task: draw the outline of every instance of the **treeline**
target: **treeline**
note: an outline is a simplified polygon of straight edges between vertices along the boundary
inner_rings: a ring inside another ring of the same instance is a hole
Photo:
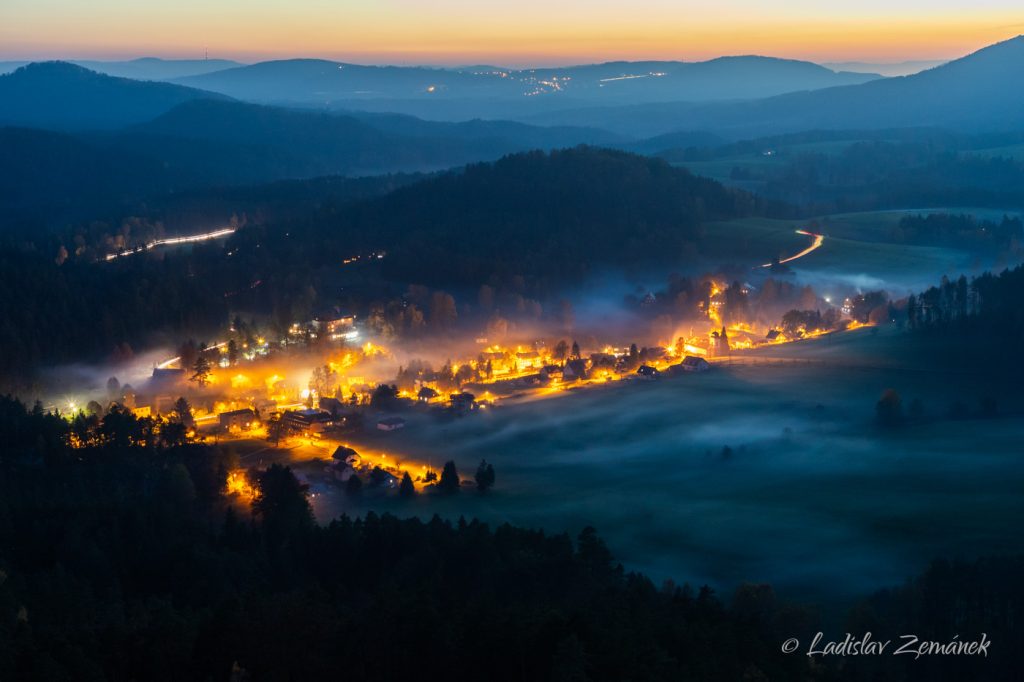
[[[214,330],[225,324],[228,307],[223,292],[232,289],[231,274],[212,267],[202,269],[203,278],[192,276],[194,265],[220,259],[220,246],[196,247],[190,255],[169,255],[165,258],[105,263],[64,262],[59,266],[53,256],[24,248],[0,249],[0,346],[5,350],[0,359],[0,373],[8,382],[27,375],[34,366],[104,358],[125,359],[137,351],[167,339],[160,334],[169,330]]]
[[[288,468],[275,465],[253,476],[255,497],[250,507],[225,491],[227,473],[235,464],[229,450],[138,436],[140,422],[127,413],[102,422],[103,436],[84,447],[70,447],[71,424],[5,397],[0,403],[0,678],[33,680],[322,679],[343,675],[352,679],[545,680],[919,680],[1012,679],[1024,632],[1015,616],[1022,606],[1019,557],[932,566],[921,578],[863,601],[849,614],[845,630],[894,638],[907,633],[941,641],[987,634],[995,643],[989,658],[945,657],[917,661],[887,657],[810,661],[804,654],[781,654],[780,643],[793,636],[806,643],[820,627],[813,612],[779,600],[768,585],[745,585],[725,601],[709,589],[653,583],[643,575],[625,572],[589,527],[575,539],[504,525],[493,529],[477,521],[403,520],[390,515],[340,518],[323,527],[315,524],[304,487]]]
[[[777,639],[808,624],[808,616],[779,602],[766,586],[742,588],[727,604],[707,589],[655,585],[642,575],[624,572],[592,529],[585,529],[573,543],[567,536],[473,522],[422,521],[369,514],[363,519],[341,518],[323,527],[315,524],[303,487],[287,468],[275,466],[255,477],[257,494],[251,512],[225,496],[225,453],[203,445],[162,446],[116,435],[133,425],[120,422],[101,444],[72,449],[67,443],[71,427],[61,419],[2,398],[0,418],[0,676],[6,679],[324,679],[340,675],[359,680],[390,680],[417,677],[476,680],[677,679],[733,680],[752,675],[778,679],[802,679],[809,671],[805,658],[780,654]]]
[[[1022,372],[1018,356],[1020,347],[1024,341],[1024,306],[1020,305],[1024,294],[1024,265],[997,274],[986,273],[968,280],[964,275],[953,281],[944,277],[940,284],[908,298],[906,306],[906,322],[910,328],[922,334],[947,337],[967,356],[984,359],[989,364],[1012,376],[1019,376]]]
[[[969,135],[926,129],[870,131],[817,131],[755,139],[721,146],[665,150],[658,155],[674,162],[700,162],[739,159],[730,175],[732,180],[766,198],[798,205],[806,215],[925,206],[969,206],[1003,208],[1024,208],[1024,165],[1010,154],[999,153],[999,147],[1021,144],[1020,133]],[[765,154],[773,157],[770,163],[764,163]],[[741,160],[749,155],[749,164]]]
[[[1024,239],[1024,222],[1017,216],[1012,217],[1005,215],[998,221],[978,218],[967,214],[931,213],[926,215],[917,214],[903,216],[896,227],[892,229],[891,237],[894,242],[938,246],[970,247],[973,252],[984,250],[999,252],[1020,250]]]
[[[0,236],[0,345],[5,351],[0,358],[0,373],[6,380],[5,390],[21,390],[32,368],[42,365],[109,358],[122,359],[158,344],[176,344],[189,335],[210,338],[226,325],[232,312],[250,311],[286,327],[293,321],[309,320],[315,305],[358,304],[353,298],[321,297],[315,287],[326,278],[300,263],[279,261],[271,250],[261,248],[258,235],[269,221],[279,225],[323,208],[378,196],[418,178],[404,175],[362,179],[322,178],[306,182],[284,182],[254,187],[184,193],[146,205],[133,206],[140,214],[112,222],[94,221],[51,232],[13,231]],[[155,238],[231,225],[256,237],[169,248],[104,262],[104,256],[136,248]],[[363,286],[366,267],[354,270],[343,284],[366,295],[383,291],[379,284]],[[341,290],[339,282],[331,281],[331,290]],[[234,241],[247,246],[239,250]]]
[[[548,153],[532,152],[508,156],[494,163],[473,165],[399,190],[379,200],[361,203],[337,214],[318,214],[304,229],[318,245],[371,239],[389,252],[385,273],[431,286],[476,286],[526,277],[532,292],[550,292],[557,284],[576,282],[594,270],[611,265],[638,267],[692,260],[708,237],[700,227],[708,221],[786,210],[655,159],[602,149],[580,147]]]
[[[711,137],[707,139],[697,138],[701,144],[663,144],[657,154],[674,161],[705,161],[746,154],[760,154],[766,151],[782,149],[796,145],[859,141],[887,142],[905,144],[925,144],[938,149],[962,151],[988,149],[1024,143],[1024,132],[977,133],[973,134],[937,128],[886,128],[887,129],[839,130],[821,129],[782,134],[724,143]],[[688,136],[682,135],[685,141],[690,142]],[[660,138],[653,138],[650,143]]]
[[[1024,165],[1012,158],[983,156],[942,149],[923,143],[899,144],[881,141],[854,142],[837,154],[802,152],[795,155],[780,169],[772,169],[760,178],[759,193],[801,205],[811,213],[819,214],[917,206],[970,206],[1004,208],[1024,207]]]
[[[992,333],[997,340],[1021,339],[1024,332],[1024,308],[1019,304],[1024,293],[1024,266],[1018,266],[995,275],[987,272],[969,280],[963,275],[954,280],[944,277],[940,284],[909,298],[907,305],[907,320],[911,328],[954,328],[958,325],[965,325]]]
[[[512,314],[538,319],[548,304],[550,314],[561,315],[558,293],[596,269],[619,265],[637,268],[692,259],[711,236],[703,234],[703,222],[775,210],[753,197],[656,160],[619,152],[582,147],[558,152],[520,154],[408,185],[404,176],[383,181],[317,181],[332,191],[318,202],[299,184],[269,186],[266,217],[235,214],[238,232],[226,241],[131,256],[106,263],[93,260],[104,253],[143,242],[164,228],[148,220],[124,222],[115,230],[101,224],[65,234],[9,237],[0,246],[0,344],[5,350],[0,370],[17,374],[36,365],[94,358],[193,336],[210,338],[236,310],[254,314],[281,326],[306,319],[323,306],[341,306],[370,320],[375,329],[416,335],[450,328],[459,311],[451,297],[458,292],[499,325]],[[294,196],[301,201],[297,214],[282,209]],[[384,259],[365,259],[369,253],[387,253]],[[354,256],[365,256],[357,265],[344,264]]]
[[[692,278],[676,274],[670,276],[666,287],[642,296],[632,294],[625,296],[624,305],[639,316],[650,321],[652,332],[660,338],[670,338],[673,331],[682,323],[707,319],[715,287],[724,285],[720,296],[715,302],[718,318],[727,325],[761,325],[783,331],[792,336],[797,333],[831,330],[846,326],[840,308],[819,296],[810,285],[799,285],[785,279],[770,277],[764,280],[759,289],[735,279],[724,284],[725,273]],[[882,291],[867,291],[852,296],[847,300],[849,317],[860,323],[893,321],[896,312],[886,293]]]

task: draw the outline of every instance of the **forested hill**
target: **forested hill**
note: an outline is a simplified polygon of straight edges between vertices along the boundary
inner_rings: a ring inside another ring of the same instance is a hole
[[[0,79],[0,197],[6,210],[0,214],[0,231],[14,228],[51,229],[68,223],[110,219],[129,204],[164,199],[176,192],[341,174],[353,176],[399,172],[433,171],[494,159],[513,152],[615,141],[615,137],[593,130],[567,127],[542,128],[501,121],[440,123],[399,116],[363,114],[352,116],[214,100],[187,101],[166,111],[153,109],[154,118],[119,130],[89,133],[45,130],[41,122],[36,128],[4,127],[4,111],[15,105],[3,102],[4,84]],[[94,97],[102,99],[110,78],[67,65],[82,72],[81,97],[94,82]],[[19,107],[30,107],[30,101],[50,102],[44,96],[26,97]],[[32,81],[34,90],[45,90],[47,84]],[[88,116],[89,107],[79,109]]]
[[[0,125],[14,125],[66,130],[108,130],[148,120],[182,103],[198,99],[225,100],[225,96],[174,84],[132,80],[105,75],[67,62],[41,62],[27,65],[10,74],[0,76]]]
[[[906,324],[921,337],[939,339],[946,354],[942,361],[961,362],[965,367],[984,366],[989,368],[996,367],[1004,376],[1024,377],[1024,369],[1019,360],[1020,349],[1024,343],[1024,310],[1020,304],[1024,294],[1024,264],[997,274],[987,272],[970,280],[963,276],[956,280],[943,279],[940,284],[909,298],[905,312]],[[1014,226],[1019,230],[1020,222]]]
[[[897,666],[880,656],[820,657],[781,653],[779,643],[793,636],[806,643],[821,626],[813,610],[780,600],[768,584],[745,584],[728,596],[664,582],[660,589],[645,575],[625,572],[592,528],[583,529],[577,539],[504,525],[493,529],[478,521],[402,520],[390,515],[340,518],[323,527],[315,524],[305,487],[281,464],[250,474],[257,494],[251,506],[226,491],[227,473],[239,463],[229,447],[189,443],[183,424],[115,409],[104,417],[79,415],[71,423],[0,396],[0,680],[415,680],[574,681],[777,680],[931,682],[1016,679],[1022,638],[1021,557],[990,558],[972,564],[937,562],[919,578],[875,595],[850,611],[850,632],[874,632],[880,642],[914,632],[924,640],[945,642],[968,633],[987,632],[993,641],[991,656],[924,656]]]
[[[386,250],[388,257],[378,262],[384,278],[371,281],[356,293],[346,288],[346,304],[365,314],[371,301],[389,298],[386,288],[420,284],[457,292],[474,291],[485,283],[550,303],[591,273],[618,267],[686,266],[715,236],[704,234],[704,222],[754,214],[771,209],[749,194],[670,166],[664,161],[609,150],[581,147],[563,151],[524,153],[402,186],[409,178],[388,180],[397,190],[372,199],[376,185],[332,189],[333,200],[310,202],[307,214],[284,214],[268,205],[269,220],[248,223],[225,243],[211,243],[189,250],[158,252],[101,265],[96,248],[125,233],[123,225],[108,234],[79,231],[62,235],[40,235],[34,244],[11,240],[0,246],[0,292],[12,292],[0,300],[0,342],[7,351],[0,364],[7,372],[23,372],[41,364],[96,358],[126,344],[135,350],[150,347],[166,332],[175,336],[209,333],[227,321],[229,308],[245,304],[288,321],[317,305],[336,304],[336,280],[343,261],[355,254]],[[256,281],[261,287],[248,304],[233,292],[248,291]],[[287,189],[286,196],[306,196],[296,187]]]
[[[869,129],[929,126],[971,132],[1016,130],[1024,116],[1024,81],[1019,75],[1024,63],[1024,36],[1017,36],[938,67],[908,76],[873,80],[862,84],[791,93],[750,101],[702,103],[687,102],[635,104],[629,106],[557,111],[525,118],[530,122],[543,125],[559,124],[590,125],[627,135],[646,136],[682,130],[704,130],[735,139],[753,136],[820,129]]]
[[[478,164],[406,187],[386,196],[337,211],[327,210],[313,217],[304,230],[320,252],[331,253],[343,243],[388,250],[388,271],[422,283],[443,286],[476,285],[496,276],[522,275],[552,281],[578,280],[590,271],[616,265],[647,266],[668,263],[680,264],[698,253],[705,236],[701,225],[707,221],[761,213],[774,209],[752,195],[695,175],[655,159],[590,146],[544,153],[536,152],[512,155],[491,164]]]

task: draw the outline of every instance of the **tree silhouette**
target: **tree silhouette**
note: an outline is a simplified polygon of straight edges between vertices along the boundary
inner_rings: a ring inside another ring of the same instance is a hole
[[[404,498],[409,498],[415,496],[416,492],[414,484],[408,472],[405,472],[402,478],[399,488],[399,495]]]
[[[261,522],[268,539],[272,542],[283,540],[313,526],[313,514],[306,495],[308,486],[299,482],[290,467],[274,464],[259,474],[256,479],[257,496],[253,503],[253,513]]]
[[[879,400],[876,405],[876,414],[877,422],[882,426],[888,428],[893,428],[899,426],[903,423],[904,417],[901,398],[895,390],[891,389],[887,389]]]
[[[447,461],[444,465],[440,479],[437,485],[438,490],[448,494],[459,491],[460,481],[459,477],[454,461]]]
[[[475,480],[479,491],[483,493],[490,489],[495,484],[495,474],[493,466],[487,463],[486,460],[482,460],[475,474]]]
[[[192,419],[191,406],[185,397],[179,397],[174,404],[174,412],[179,422],[183,424],[191,423]]]
[[[203,345],[200,345],[198,354],[192,366],[193,374],[190,380],[194,382],[201,388],[206,386],[209,382],[212,368],[210,362],[207,358],[205,353],[206,349]]]
[[[559,340],[554,349],[553,357],[563,365],[568,352],[568,345],[564,339],[563,340]]]

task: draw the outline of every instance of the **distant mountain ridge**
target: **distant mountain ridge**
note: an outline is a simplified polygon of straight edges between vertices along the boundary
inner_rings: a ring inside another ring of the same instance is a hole
[[[886,77],[904,76],[909,75],[942,65],[949,60],[909,60],[909,61],[885,63],[848,61],[849,62],[822,62],[821,65],[835,71],[843,71],[869,73],[876,73]]]
[[[182,103],[198,99],[226,100],[226,96],[170,83],[142,81],[104,75],[67,62],[43,62],[30,64],[0,77],[0,124],[64,130],[110,130],[151,119]]]
[[[114,131],[62,125],[50,130],[0,126],[0,204],[6,209],[0,216],[0,226],[13,225],[48,227],[66,221],[88,219],[114,205],[187,190],[326,176],[355,176],[445,169],[476,161],[493,160],[511,152],[572,146],[582,143],[608,144],[619,139],[601,131],[567,127],[539,128],[520,123],[497,121],[472,121],[465,123],[435,123],[402,116],[358,113],[350,115],[273,107],[220,99],[195,99],[184,102],[148,120]]]
[[[708,103],[662,103],[543,113],[520,120],[541,125],[556,125],[571,121],[578,125],[589,125],[625,134],[643,137],[681,130],[703,130],[737,139],[748,137],[816,129],[935,127],[977,132],[1020,129],[1024,123],[1024,56],[1024,35],[982,49],[964,57],[913,75],[875,80],[861,84],[786,94],[752,101]]]
[[[473,100],[492,98],[524,102],[546,100],[612,103],[627,101],[701,101],[763,97],[787,92],[866,82],[880,77],[876,74],[837,72],[809,62],[756,56],[721,57],[703,62],[650,61],[646,62],[620,62],[537,69],[507,69],[487,66],[452,68],[370,66],[312,59],[270,61],[177,79],[178,83],[217,92],[248,101],[268,103],[313,103],[324,105],[380,100]]]
[[[495,121],[472,121],[457,123],[432,122],[399,115],[355,113],[345,114],[285,108],[231,101],[195,100],[181,105],[148,122],[132,127],[125,134],[208,140],[213,144],[233,144],[261,148],[277,159],[293,158],[302,165],[286,177],[303,177],[334,173],[353,174],[437,170],[474,161],[496,159],[511,152],[539,148],[546,149],[586,144],[605,144],[618,140],[615,136],[602,131],[571,127],[542,128],[515,122]]]
[[[243,65],[236,61],[224,59],[165,59],[153,57],[142,57],[137,59],[113,61],[68,59],[60,60],[106,75],[144,80],[167,80],[206,73]],[[28,61],[0,61],[0,74],[9,73],[32,62]]]

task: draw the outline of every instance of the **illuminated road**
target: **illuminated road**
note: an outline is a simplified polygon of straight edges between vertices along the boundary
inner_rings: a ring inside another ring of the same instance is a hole
[[[824,239],[823,235],[811,233],[804,230],[796,230],[796,233],[799,234],[814,237],[811,245],[794,255],[786,258],[779,261],[779,264],[787,263],[803,257],[818,249],[823,243]],[[774,263],[767,263],[760,266],[764,268],[771,267]]]
[[[110,261],[121,257],[143,252],[160,246],[185,244],[205,241],[225,237],[235,232],[236,228],[221,228],[207,233],[195,235],[167,238],[155,240],[144,245],[131,250],[113,254],[108,254],[103,260]]]
[[[156,365],[156,369],[166,369],[171,367],[180,361],[180,356],[176,356],[165,360]],[[223,341],[207,347],[207,350],[219,349],[227,345],[228,341]]]

